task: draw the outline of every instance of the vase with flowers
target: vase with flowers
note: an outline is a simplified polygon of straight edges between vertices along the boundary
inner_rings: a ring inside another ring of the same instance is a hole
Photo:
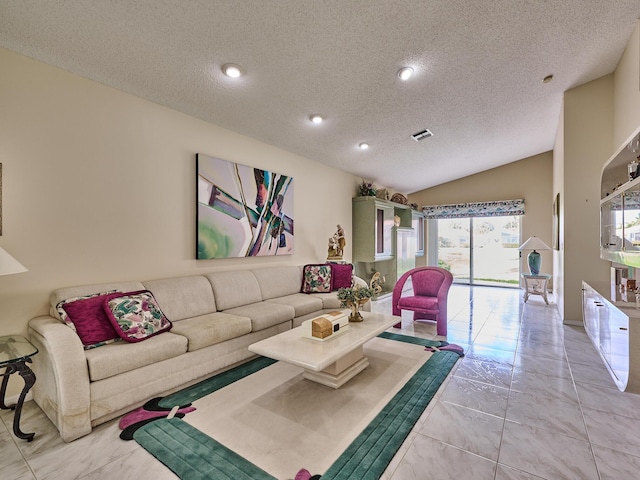
[[[341,288],[338,290],[337,297],[341,302],[341,307],[347,307],[351,309],[351,313],[349,317],[349,322],[359,322],[363,321],[363,318],[359,311],[360,307],[367,303],[373,295],[373,291],[371,288],[364,286],[357,285],[347,288]]]
[[[362,181],[358,188],[358,195],[361,196],[371,196],[375,197],[377,192],[376,186],[372,182],[363,180]]]

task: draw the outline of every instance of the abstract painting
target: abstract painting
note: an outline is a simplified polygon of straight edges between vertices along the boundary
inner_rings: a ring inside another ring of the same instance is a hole
[[[293,254],[294,233],[293,222],[293,177],[231,162],[197,153],[197,259],[284,255]]]

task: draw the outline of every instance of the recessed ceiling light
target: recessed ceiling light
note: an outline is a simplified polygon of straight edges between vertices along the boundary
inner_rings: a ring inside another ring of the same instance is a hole
[[[412,75],[414,71],[413,68],[409,67],[402,67],[397,73],[398,78],[399,78],[404,81],[408,80]]]
[[[550,83],[553,79],[553,75],[551,74],[543,78],[542,82],[546,84],[546,83]]]
[[[369,144],[363,142],[358,145],[360,149],[365,150],[367,150],[369,148]]]
[[[309,116],[310,121],[315,124],[319,124],[323,122],[324,120],[324,119],[321,115],[317,114],[314,114]]]
[[[242,71],[242,70],[238,65],[234,64],[226,64],[221,67],[223,68],[222,69],[223,73],[229,77],[233,78],[237,78],[241,76],[243,72]]]

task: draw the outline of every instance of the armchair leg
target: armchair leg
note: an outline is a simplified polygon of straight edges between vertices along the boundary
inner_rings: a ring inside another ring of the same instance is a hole
[[[447,326],[446,321],[442,321],[438,320],[436,321],[437,327],[437,335],[440,336],[446,336],[447,334]]]

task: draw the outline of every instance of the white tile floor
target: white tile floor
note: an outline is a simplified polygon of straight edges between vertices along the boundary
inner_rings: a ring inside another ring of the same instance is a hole
[[[640,478],[640,396],[618,392],[582,328],[562,325],[555,305],[546,306],[541,298],[532,296],[526,305],[522,301],[522,291],[514,289],[458,286],[454,284],[449,295],[448,341],[464,346],[467,354],[457,365],[382,477],[386,480],[463,479],[523,480],[527,479],[572,480],[609,479],[622,480]],[[11,435],[12,413],[3,411],[0,417],[0,479],[41,479],[176,479],[174,475],[133,442],[121,442],[116,420],[97,428],[89,435],[69,444],[62,443],[55,429],[33,402],[28,402],[23,412],[22,430],[38,432],[30,444]],[[403,333],[429,338],[435,337],[435,325],[403,320]],[[374,310],[390,313],[389,300],[373,302]]]

